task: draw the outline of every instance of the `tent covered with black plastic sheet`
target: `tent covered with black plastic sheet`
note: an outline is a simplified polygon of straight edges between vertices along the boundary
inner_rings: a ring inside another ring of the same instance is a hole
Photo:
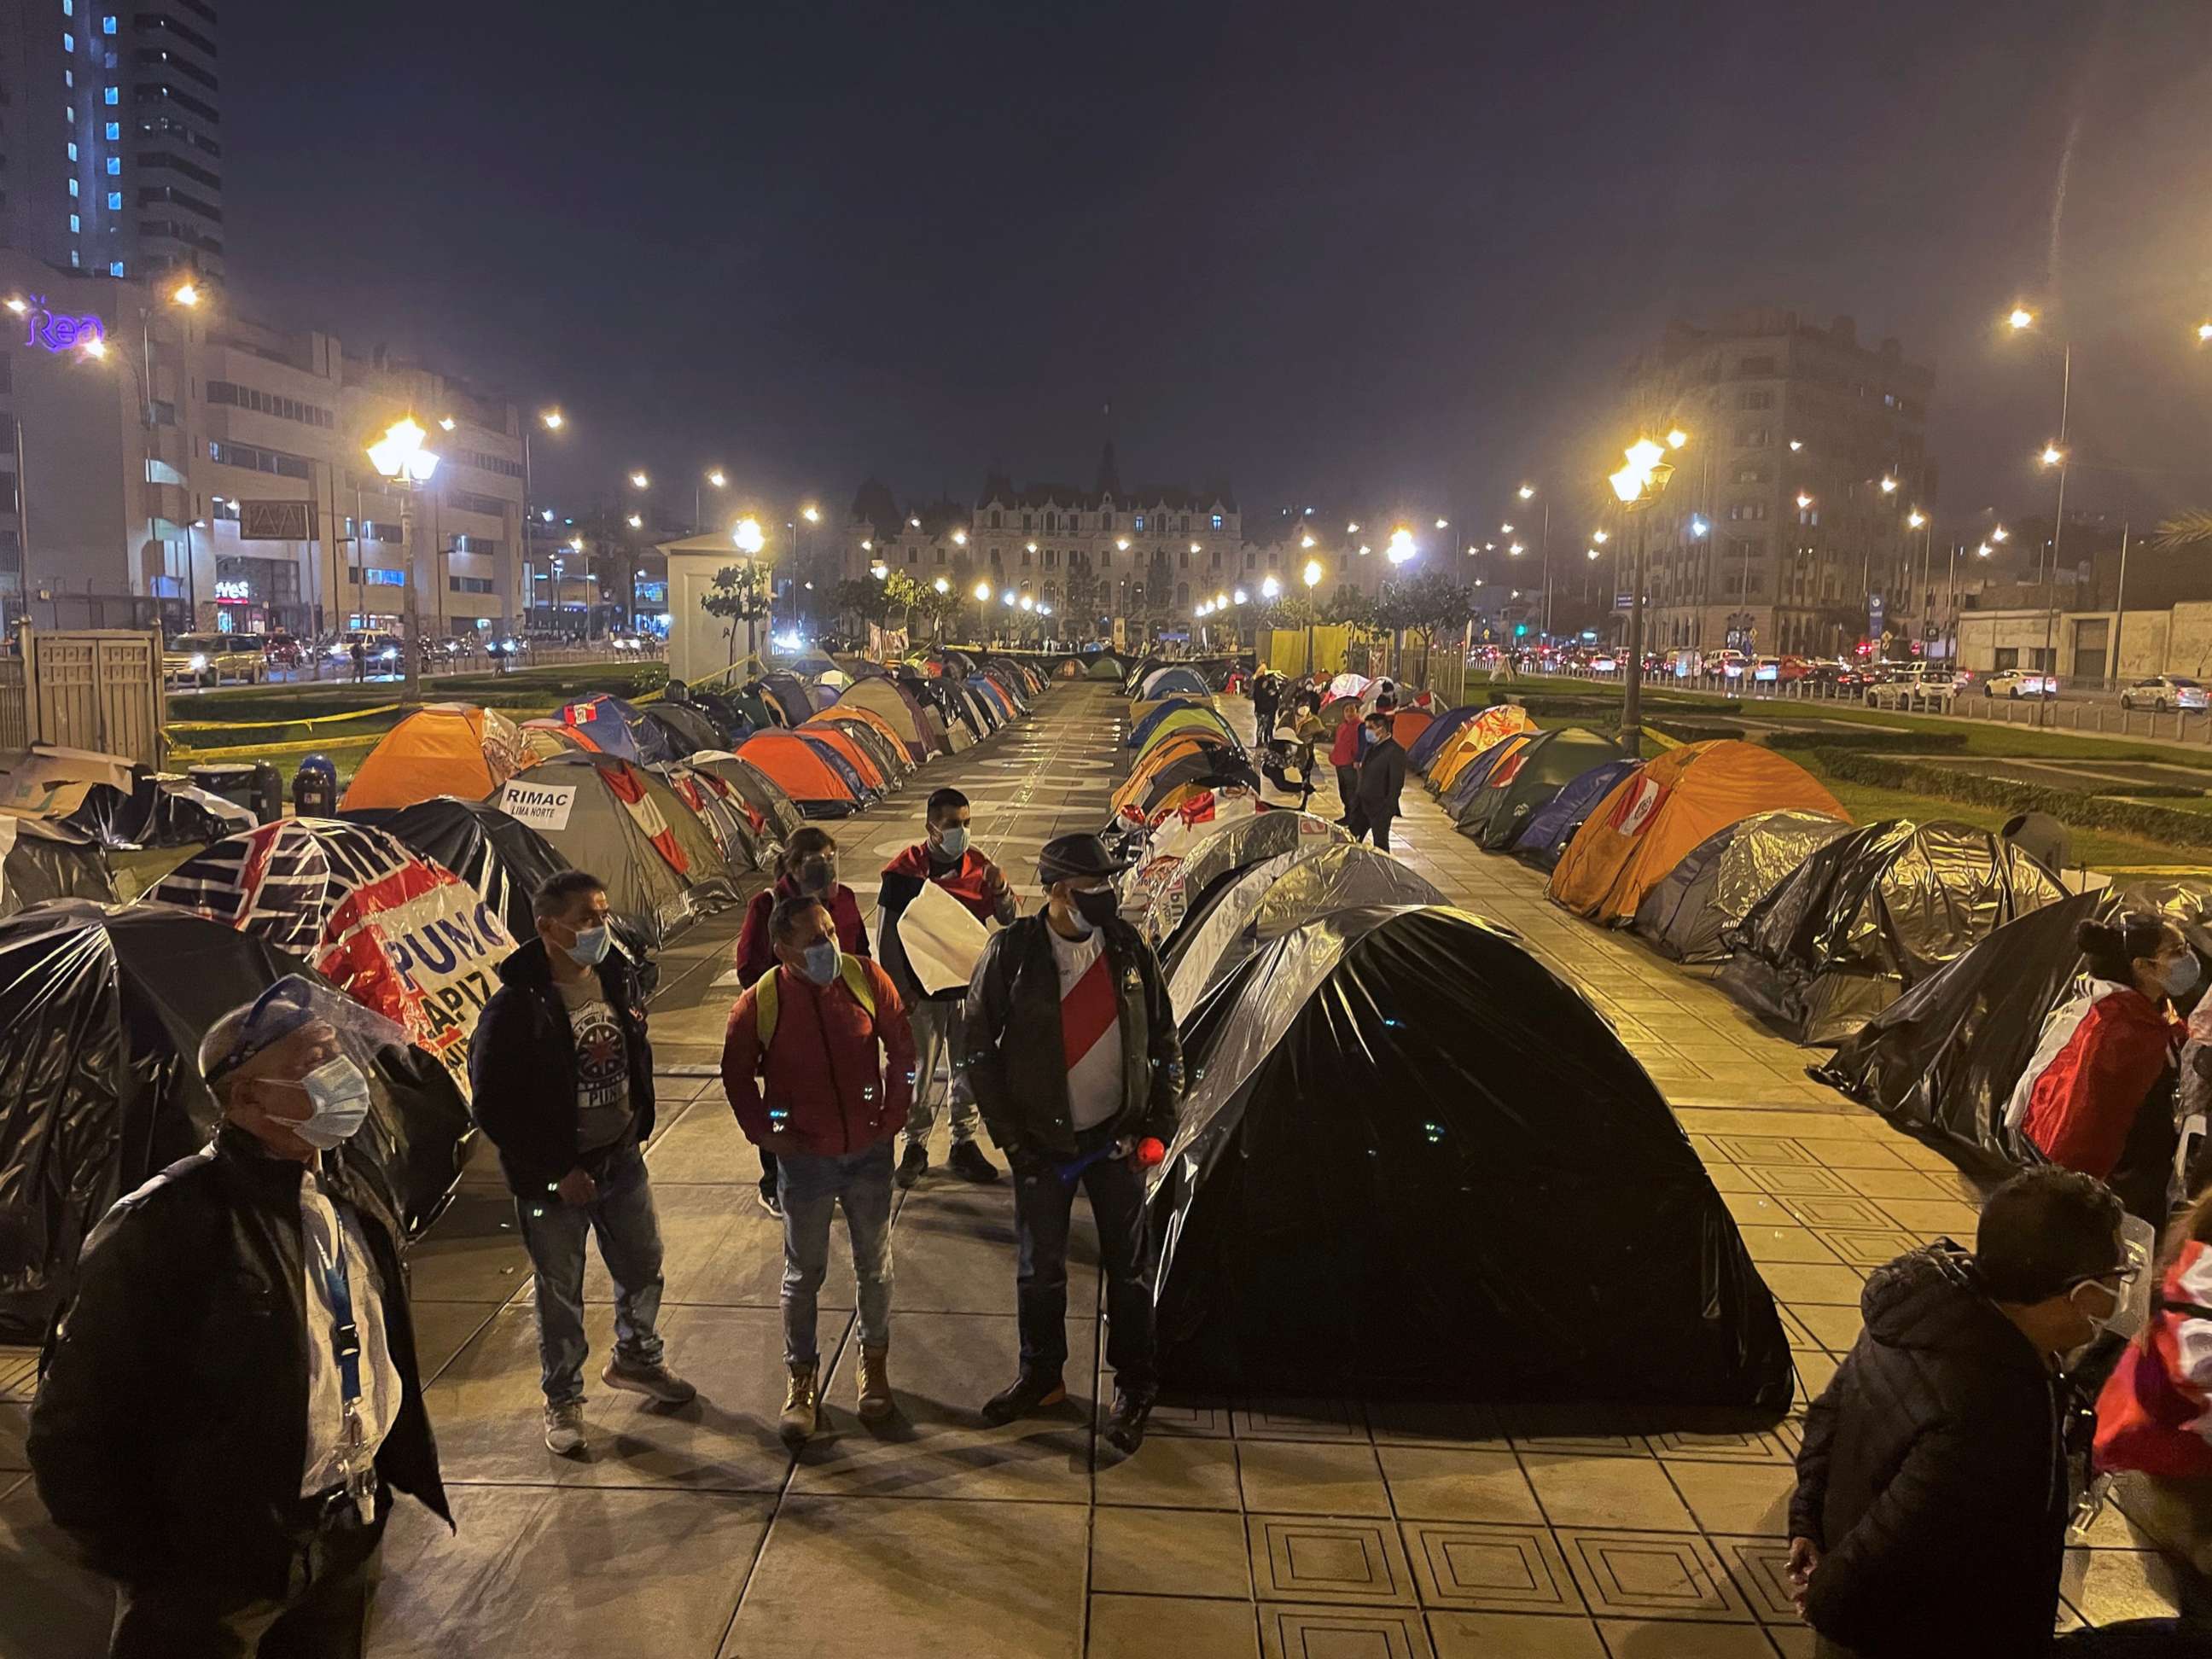
[[[204,845],[254,826],[254,813],[225,798],[173,776],[139,769],[128,793],[105,781],[84,784],[74,791],[74,802],[67,792],[56,797],[54,805],[64,807],[57,820],[85,834],[110,848],[166,848]]]
[[[1482,712],[1485,704],[1466,705],[1449,710],[1432,721],[1407,750],[1407,765],[1415,772],[1424,772],[1447,740]]]
[[[1728,934],[1732,954],[1717,978],[1723,990],[1801,1042],[1827,1047],[1840,1042],[1908,988],[1922,981],[2009,921],[2065,896],[2058,880],[2036,860],[1995,833],[1959,823],[1891,820],[1859,829],[1815,850]]]
[[[741,708],[737,697],[726,690],[697,687],[685,690],[688,705],[708,719],[717,732],[718,740],[707,747],[726,750],[758,728],[752,715]],[[672,683],[671,696],[681,683]]]
[[[701,750],[715,750],[726,747],[726,740],[711,719],[699,708],[665,699],[642,706],[643,720],[659,728],[671,757],[678,760]]]
[[[2006,1103],[2033,1056],[2046,1018],[2070,997],[2087,966],[2073,937],[2082,921],[2106,921],[2128,910],[2153,910],[2178,923],[2201,956],[2212,956],[2212,888],[2147,884],[2071,895],[2020,917],[1991,933],[1949,964],[1908,990],[1846,1040],[1813,1074],[1977,1171],[1995,1176],[2027,1164],[2002,1124]]]
[[[1624,757],[1619,745],[1611,739],[1583,728],[1568,727],[1529,733],[1492,766],[1455,815],[1458,830],[1488,850],[1499,851],[1510,846],[1532,816],[1567,785],[1595,767]]]
[[[104,847],[94,838],[64,823],[18,813],[0,811],[0,919],[14,915],[34,904],[55,899],[76,898],[113,903],[118,899]]]
[[[1624,758],[1604,763],[1569,782],[1547,804],[1532,813],[1509,850],[1545,869],[1553,868],[1589,815],[1623,779],[1642,767],[1642,760]]]
[[[67,900],[0,921],[0,1073],[10,1081],[0,1121],[0,1342],[37,1343],[69,1292],[82,1238],[117,1199],[207,1142],[220,1115],[196,1070],[198,1043],[216,1019],[307,964],[255,937],[167,904],[113,906]],[[445,1068],[420,1048],[380,1054],[368,1124],[347,1144],[345,1156],[370,1168],[413,1228],[427,1224],[459,1178],[471,1126],[466,1105]]]
[[[1373,907],[1446,905],[1448,896],[1401,860],[1356,842],[1310,839],[1264,860],[1223,872],[1210,881],[1161,947],[1161,962],[1169,976],[1170,1003],[1176,1009],[1193,1010],[1212,986],[1273,939],[1335,910]]]
[[[1779,1416],[1792,1399],[1791,1353],[1775,1307],[1704,1166],[1656,1088],[1601,1018],[1510,935],[1462,911],[1429,908],[1340,909],[1270,940],[1183,1020],[1190,1091],[1173,1148],[1152,1180],[1162,1373],[1169,1387],[1192,1391],[1749,1408]]]
[[[1197,840],[1180,859],[1137,866],[1125,880],[1124,914],[1155,947],[1160,946],[1213,889],[1243,870],[1302,848],[1309,851],[1351,839],[1346,830],[1319,815],[1290,810],[1267,810],[1230,820]]]
[[[343,813],[343,820],[380,829],[428,860],[452,871],[481,895],[503,919],[511,937],[521,941],[535,936],[531,899],[545,881],[572,866],[544,836],[501,811],[495,803],[443,795],[405,807],[353,810]]]
[[[1850,823],[1822,814],[1796,808],[1757,814],[1716,832],[1688,854],[1640,902],[1632,927],[1662,955],[1684,963],[1717,963],[1729,957],[1726,930],[1743,921],[1755,906],[1796,872],[1815,850],[1853,830]]]

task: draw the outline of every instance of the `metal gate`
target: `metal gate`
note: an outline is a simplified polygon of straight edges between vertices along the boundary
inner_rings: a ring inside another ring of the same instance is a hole
[[[46,632],[26,627],[21,633],[25,656],[18,665],[27,681],[25,723],[28,742],[96,751],[150,765],[161,764],[165,741],[167,706],[161,672],[161,649],[159,634],[131,630]],[[4,690],[0,690],[0,732],[5,732]]]
[[[0,655],[0,751],[27,750],[32,741],[24,661],[19,657]]]

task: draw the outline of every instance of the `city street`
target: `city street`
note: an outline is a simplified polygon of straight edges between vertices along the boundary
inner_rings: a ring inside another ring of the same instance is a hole
[[[458,1536],[404,1500],[393,1516],[369,1650],[379,1656],[641,1652],[672,1659],[843,1655],[1214,1659],[1466,1659],[1509,1654],[1573,1659],[1729,1659],[1813,1652],[1781,1577],[1798,1417],[1757,1428],[1632,1418],[1565,1403],[1536,1413],[1334,1399],[1196,1399],[1164,1405],[1140,1453],[1118,1463],[1096,1433],[1100,1317],[1095,1236],[1081,1206],[1073,1262],[1071,1402],[1059,1418],[985,1430],[975,1408],[1014,1375],[1013,1255],[1009,1187],[965,1185],[937,1169],[897,1205],[892,1376],[902,1413],[879,1432],[854,1417],[850,1273],[840,1229],[823,1308],[829,1431],[793,1458],[778,1441],[780,1232],[754,1202],[755,1158],[725,1105],[714,1067],[733,985],[734,911],[696,929],[665,956],[653,1024],[661,1112],[649,1156],[666,1247],[669,1361],[700,1386],[696,1405],[666,1413],[591,1383],[588,1458],[562,1461],[542,1445],[529,1270],[488,1147],[411,1261],[417,1329]],[[1698,978],[1551,905],[1540,873],[1476,848],[1412,785],[1395,850],[1462,906],[1508,927],[1607,1014],[1670,1100],[1784,1311],[1803,1391],[1819,1390],[1858,1332],[1857,1297],[1868,1271],[1924,1239],[1972,1237],[1977,1189],[1942,1158],[1804,1075],[1808,1059]],[[1128,707],[1110,687],[1081,684],[1049,691],[1031,720],[930,771],[972,797],[977,841],[1027,892],[1043,842],[1104,821]],[[24,1474],[0,1475],[0,1547],[12,1591],[0,1609],[0,1653],[87,1659],[104,1650],[109,1595],[69,1562]],[[2170,1571],[2109,1510],[2065,1571],[2066,1620],[2102,1622],[2167,1610]],[[912,787],[876,811],[835,824],[845,878],[872,913],[876,868],[919,833],[923,791]],[[0,1367],[0,1469],[21,1471],[30,1358],[12,1350]],[[609,1343],[609,1285],[595,1258],[586,1285],[598,1353]]]

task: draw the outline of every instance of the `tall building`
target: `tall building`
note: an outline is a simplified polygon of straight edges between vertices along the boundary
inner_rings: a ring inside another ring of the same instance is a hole
[[[1897,339],[1863,347],[1848,316],[1821,328],[1784,309],[1751,309],[1728,315],[1706,330],[1680,323],[1630,369],[1626,398],[1635,422],[1654,434],[1678,426],[1691,435],[1669,486],[1656,504],[1622,526],[1620,592],[1626,599],[1634,536],[1645,538],[1647,641],[1653,649],[1686,647],[1832,656],[1899,632],[1908,594],[1921,586],[1928,538],[1910,515],[1932,513],[1936,478],[1923,439],[1933,371],[1907,361]]]
[[[222,154],[216,8],[207,0],[0,0],[0,242],[62,269],[133,279],[188,269],[214,278],[223,274]]]

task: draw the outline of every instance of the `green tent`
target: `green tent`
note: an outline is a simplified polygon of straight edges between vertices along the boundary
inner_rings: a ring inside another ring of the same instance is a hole
[[[1128,672],[1128,662],[1110,653],[1102,653],[1090,661],[1085,672],[1087,680],[1121,683]]]
[[[1194,707],[1172,710],[1164,714],[1147,734],[1141,753],[1147,752],[1158,743],[1178,732],[1194,728],[1219,734],[1241,749],[1241,741],[1224,719],[1212,708]]]
[[[1538,733],[1492,770],[1459,811],[1457,828],[1490,851],[1506,849],[1531,815],[1551,800],[1567,783],[1594,768],[1623,757],[1623,751],[1611,740],[1583,728],[1568,727]]]

